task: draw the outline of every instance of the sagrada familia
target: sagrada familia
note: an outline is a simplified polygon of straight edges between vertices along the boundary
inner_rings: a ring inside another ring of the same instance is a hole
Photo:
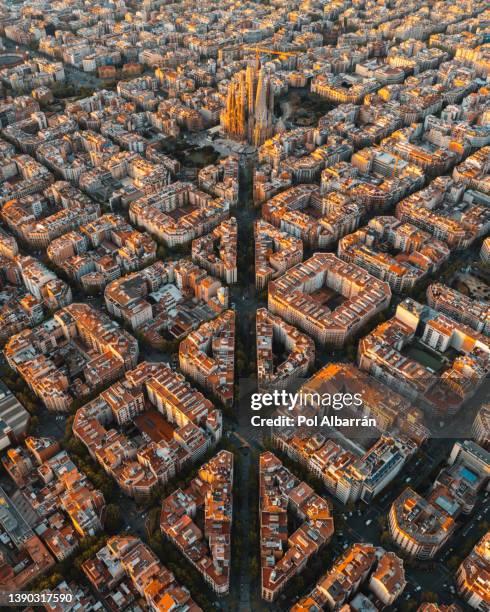
[[[249,66],[235,75],[228,88],[226,107],[221,114],[220,121],[222,129],[230,138],[243,141],[247,141],[255,146],[259,146],[274,135],[274,95],[270,76],[264,68],[260,68],[258,64]]]

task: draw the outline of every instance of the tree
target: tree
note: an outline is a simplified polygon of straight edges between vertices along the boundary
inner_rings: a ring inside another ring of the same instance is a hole
[[[30,419],[28,429],[28,433],[30,434],[34,434],[39,424],[39,420],[37,416],[32,416]]]
[[[72,429],[74,420],[74,416],[70,416],[66,419],[65,430],[65,438],[70,438],[72,435]]]
[[[400,608],[401,612],[413,612],[416,610],[418,606],[417,602],[408,600],[410,601],[405,601],[400,604]]]
[[[122,522],[121,517],[120,506],[111,503],[106,506],[105,511],[105,519],[104,524],[106,531],[110,534],[116,534],[120,530]]]
[[[388,531],[384,531],[381,533],[380,540],[380,541],[383,547],[387,547],[391,542],[391,540],[390,535]]]
[[[59,583],[63,580],[63,576],[57,572],[55,572],[48,577],[44,578],[39,582],[38,587],[39,590],[43,590],[45,589],[50,591],[54,590]]]
[[[149,511],[148,520],[149,531],[152,533],[158,529],[159,527],[160,516],[161,510],[160,506],[153,508]]]
[[[357,351],[355,344],[351,343],[350,343],[345,346],[345,351],[349,361],[355,362],[356,361]]]
[[[452,570],[455,570],[460,564],[460,559],[457,555],[453,555],[448,559],[447,563],[447,567]]]
[[[427,591],[422,594],[421,600],[425,602],[434,603],[438,602],[439,597],[436,593],[429,591]]]
[[[84,454],[85,448],[80,440],[76,438],[72,437],[63,444],[64,447],[70,455],[74,454],[79,456]]]

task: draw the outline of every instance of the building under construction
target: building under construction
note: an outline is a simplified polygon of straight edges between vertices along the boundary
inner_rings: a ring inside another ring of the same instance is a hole
[[[274,134],[274,96],[270,76],[264,68],[260,68],[258,62],[237,73],[232,80],[228,89],[226,107],[221,114],[221,128],[228,137],[242,141],[246,141],[258,147]]]

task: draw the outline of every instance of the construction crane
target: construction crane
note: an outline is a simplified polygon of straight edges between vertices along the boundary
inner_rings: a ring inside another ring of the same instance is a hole
[[[298,52],[282,51],[270,49],[265,47],[251,46],[243,46],[243,49],[247,51],[251,51],[255,52],[257,61],[258,63],[260,54],[274,55],[278,55],[282,59],[290,57],[294,57],[298,55]]]

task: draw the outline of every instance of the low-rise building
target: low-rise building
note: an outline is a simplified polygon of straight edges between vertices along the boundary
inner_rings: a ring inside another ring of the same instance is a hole
[[[34,533],[26,522],[13,500],[7,496],[4,490],[0,488],[0,525],[12,543],[14,550],[13,556],[3,554],[0,559],[0,589],[5,593],[17,592],[24,589],[35,580],[41,577],[55,565],[55,561],[38,536]],[[19,553],[24,559],[23,563],[19,567],[16,558]]]
[[[355,264],[344,262],[331,253],[316,253],[310,259],[291,268],[279,279],[270,281],[268,291],[268,306],[270,311],[279,315],[288,322],[298,326],[309,334],[320,344],[340,346],[369,320],[388,306],[391,298],[391,291],[388,284],[377,279]]]
[[[182,607],[189,612],[201,612],[201,608],[194,603],[187,589],[176,582],[174,575],[161,563],[153,551],[139,539],[130,535],[110,537],[107,544],[98,551],[95,555],[84,562],[81,568],[89,582],[97,593],[108,598],[108,603],[114,593],[120,595],[113,600],[126,600],[129,605],[133,598],[128,591],[128,587],[134,589],[137,595],[142,598],[149,610],[170,610]],[[118,586],[122,586],[122,591],[118,592]]]
[[[219,595],[225,595],[229,592],[231,569],[231,534],[233,510],[233,454],[227,451],[222,451],[200,468],[197,475],[185,490],[178,489],[163,501],[160,522],[161,531],[171,542],[177,546],[187,559],[197,570],[213,590]],[[197,512],[204,511],[204,532],[200,529],[194,521]]]
[[[221,438],[222,430],[221,414],[208,399],[188,384],[182,375],[174,372],[165,364],[143,362],[134,369],[126,373],[124,379],[116,383],[77,411],[73,424],[73,434],[84,444],[91,456],[117,483],[126,495],[140,499],[147,499],[158,485],[164,485],[190,462],[198,459]],[[142,427],[143,435],[133,441],[130,436],[109,426],[114,422],[120,427],[138,420],[139,415],[143,419]],[[151,417],[154,410],[158,412],[158,418]]]
[[[191,183],[185,182],[175,182],[159,191],[158,193],[138,199],[130,204],[129,215],[131,222],[144,229],[164,242],[166,246],[172,247],[187,243],[211,230],[228,217],[229,213],[229,204],[221,198],[214,199],[210,196],[199,190]]]
[[[340,238],[356,229],[360,221],[364,209],[348,197],[336,191],[323,194],[317,185],[300,185],[290,188],[275,196],[262,206],[262,215],[265,220],[279,229],[299,238],[311,247],[327,248],[332,246]]]
[[[484,404],[479,410],[473,423],[472,430],[472,434],[476,443],[488,451],[490,451],[490,404]]]
[[[30,420],[30,416],[28,412],[21,403],[4,382],[0,381],[0,450],[3,450],[12,444],[19,443],[26,435]]]
[[[226,406],[232,406],[234,397],[235,365],[235,311],[227,310],[211,321],[201,324],[198,329],[191,332],[179,345],[179,365],[182,372],[210,391]]]
[[[277,278],[283,274],[286,270],[301,262],[303,257],[303,243],[301,239],[290,235],[285,231],[280,230],[263,220],[259,220],[254,222],[255,256],[255,281],[257,289],[260,290],[267,286],[269,280]]]
[[[273,389],[285,389],[297,379],[306,375],[314,362],[315,356],[315,346],[313,340],[308,336],[300,332],[293,326],[288,324],[278,316],[274,315],[264,308],[259,308],[256,312],[257,379],[258,390]],[[279,350],[287,354],[284,360],[277,364],[277,355]]]
[[[442,416],[453,416],[465,401],[472,396],[484,381],[490,368],[490,342],[487,337],[471,328],[427,306],[423,306],[408,297],[397,306],[395,317],[381,324],[360,341],[358,349],[359,366],[398,392],[413,400],[419,400]],[[408,349],[414,343],[422,352],[427,351],[429,361],[426,366],[421,358],[416,359]],[[445,356],[449,350],[452,356],[449,361],[440,362],[436,356]]]
[[[486,302],[471,299],[456,290],[439,283],[434,283],[429,286],[427,290],[427,301],[429,306],[453,319],[471,327],[477,331],[490,336],[490,311]]]
[[[355,595],[363,583],[367,582],[368,587],[383,604],[390,605],[400,596],[406,585],[403,561],[393,553],[366,543],[357,543],[350,546],[334,563],[331,569],[321,577],[312,591],[291,608],[291,612],[299,612],[318,609],[339,610]]]
[[[425,498],[410,488],[406,488],[392,504],[389,514],[389,532],[394,542],[410,556],[420,559],[432,559],[448,541],[457,528],[457,519],[462,514],[469,514],[473,510],[480,491],[487,486],[490,476],[490,454],[472,441],[467,440],[461,443],[456,442],[448,460],[448,466],[439,473],[428,494]]]
[[[338,248],[338,255],[342,260],[354,263],[365,269],[374,276],[388,282],[393,291],[401,292],[410,291],[418,281],[438,270],[443,263],[448,259],[450,252],[448,247],[440,241],[435,240],[431,234],[424,232],[409,223],[402,223],[394,217],[379,216],[370,221],[367,225],[354,233],[346,236],[339,241]]]
[[[261,453],[259,470],[260,502],[261,586],[263,599],[270,602],[274,601],[292,578],[305,569],[309,558],[332,539],[334,529],[333,519],[329,502],[315,493],[311,487],[294,476],[281,462],[276,456],[269,452]],[[302,523],[293,534],[288,534],[288,511],[293,511]]]
[[[217,277],[230,284],[237,283],[237,226],[236,219],[234,217],[222,222],[209,233],[192,241],[192,261],[206,270],[212,275]]]
[[[108,384],[136,365],[139,351],[137,341],[105,315],[86,304],[77,303],[68,306],[56,312],[52,319],[32,329],[27,329],[12,337],[5,347],[5,356],[10,366],[22,377],[32,390],[51,411],[64,412],[72,405],[75,396],[88,395],[95,390]],[[73,359],[73,365],[69,370],[59,366],[67,359]],[[78,347],[86,347],[86,352]]]
[[[483,612],[490,609],[490,532],[487,532],[475,546],[471,552],[464,560],[457,571],[456,578],[457,587],[460,595],[467,603],[472,608]]]
[[[382,436],[367,450],[362,454],[355,453],[334,439],[328,439],[320,433],[302,432],[294,433],[286,432],[276,432],[274,436],[274,444],[290,457],[300,462],[318,478],[322,480],[329,492],[345,504],[362,500],[368,504],[393,480],[416,451],[417,447],[415,443],[407,439]]]
[[[203,322],[212,318],[228,307],[228,288],[223,286],[220,280],[213,277],[189,260],[183,260],[164,262],[158,261],[140,271],[132,273],[113,281],[106,286],[104,294],[106,306],[110,314],[121,319],[130,325],[132,329],[139,332],[152,344],[158,346],[163,333],[180,340]]]

